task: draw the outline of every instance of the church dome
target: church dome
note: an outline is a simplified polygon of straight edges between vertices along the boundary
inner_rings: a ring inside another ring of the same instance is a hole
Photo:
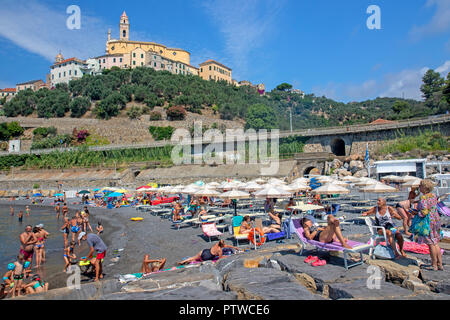
[[[64,58],[62,54],[60,53],[62,52],[59,52],[55,59],[55,63],[58,63],[64,60]]]

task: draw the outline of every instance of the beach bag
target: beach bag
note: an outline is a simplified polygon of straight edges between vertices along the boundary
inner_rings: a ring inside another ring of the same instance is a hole
[[[386,246],[379,244],[374,248],[374,252],[373,253],[376,258],[381,259],[394,259],[395,257],[394,251],[393,250],[390,246]]]
[[[439,202],[437,205],[437,209],[439,213],[439,214],[449,216],[450,218],[450,210],[443,202]]]
[[[418,214],[416,215],[415,215],[411,222],[411,226],[409,230],[411,233],[416,234],[420,236],[424,236],[425,237],[430,235],[430,219],[429,214],[422,218]]]

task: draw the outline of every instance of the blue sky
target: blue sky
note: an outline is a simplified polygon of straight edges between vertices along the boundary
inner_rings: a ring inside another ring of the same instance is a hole
[[[249,80],[254,83],[265,83],[268,90],[283,82],[287,82],[306,92],[329,97],[341,101],[359,101],[380,96],[413,98],[420,99],[421,77],[428,68],[437,69],[444,77],[450,70],[450,0],[344,0],[208,0],[128,1],[0,0],[0,87],[14,87],[16,83],[45,77],[59,49],[66,58],[74,56],[84,59],[103,54],[108,28],[112,28],[112,37],[117,39],[120,14],[125,10],[131,23],[130,36],[132,40],[153,41],[172,47],[182,48],[191,52],[191,64],[197,65],[207,59],[214,59],[232,68],[235,80]],[[81,8],[81,30],[68,30],[66,8],[73,3]],[[366,12],[369,5],[378,5],[381,10],[381,30],[369,30],[365,24],[369,16]]]

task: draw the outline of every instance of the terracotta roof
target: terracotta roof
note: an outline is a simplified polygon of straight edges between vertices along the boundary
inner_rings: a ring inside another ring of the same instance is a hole
[[[212,63],[216,64],[231,71],[232,71],[232,69],[218,62],[211,59],[210,59],[198,65],[201,66]]]
[[[392,121],[379,118],[379,119],[376,120],[368,124],[385,124],[396,123],[396,121]]]
[[[0,89],[1,92],[16,92],[16,88],[3,88],[5,89]]]
[[[20,85],[33,84],[43,80],[40,79],[38,80],[32,80],[24,83],[20,83],[16,85]]]
[[[55,63],[54,66],[66,63],[72,61],[76,61],[81,63],[85,63],[84,62],[74,57],[67,59],[62,61],[58,63]]]

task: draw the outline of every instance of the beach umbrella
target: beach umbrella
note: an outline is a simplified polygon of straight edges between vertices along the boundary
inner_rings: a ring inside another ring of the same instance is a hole
[[[282,189],[278,186],[268,185],[267,184],[265,188],[254,193],[254,196],[260,198],[281,198],[288,197],[292,196],[293,191],[292,193],[284,189]]]
[[[337,180],[333,180],[329,182],[335,185],[338,185],[343,187],[347,187],[350,185],[344,181]]]
[[[411,180],[415,180],[419,178],[416,177],[407,175],[406,176],[402,176],[400,181],[406,182]]]
[[[286,182],[282,180],[275,178],[271,178],[270,180],[269,178],[268,184],[277,185],[283,184],[282,185],[286,184]]]
[[[330,183],[328,183],[318,188],[313,190],[312,193],[319,194],[324,194],[328,195],[335,194],[347,194],[351,191],[343,187]]]
[[[57,197],[63,196],[65,195],[61,193],[57,193],[57,194],[52,195],[55,197]]]
[[[397,182],[402,181],[402,178],[398,176],[394,175],[387,175],[389,176],[385,176],[381,177],[381,179]]]
[[[306,191],[311,189],[311,187],[307,186],[307,185],[300,182],[295,182],[287,186],[292,190],[294,190],[294,192],[302,191]]]
[[[256,182],[254,183],[263,184],[267,182],[265,180],[261,178],[258,178],[251,181],[252,182]]]
[[[300,183],[306,185],[309,183],[309,179],[308,178],[300,177],[301,178],[297,178],[292,181],[292,183]]]
[[[403,187],[419,187],[420,183],[423,180],[421,179],[417,179],[413,180],[408,180],[407,182],[403,183],[402,184]]]
[[[123,196],[123,193],[117,192],[113,192],[104,196],[109,197],[119,197]]]
[[[91,192],[87,190],[82,190],[77,193],[79,194],[88,194]]]
[[[357,182],[361,181],[360,180],[359,178],[352,176],[346,176],[342,178],[341,177],[341,181]]]
[[[247,199],[251,197],[249,193],[234,189],[233,190],[223,193],[218,196],[219,198],[228,199],[232,199],[234,204],[234,216],[236,216],[237,212],[237,201],[235,200],[242,199]]]
[[[209,182],[211,183],[208,183],[204,186],[214,189],[216,189],[220,184],[216,182]]]
[[[313,210],[317,210],[324,209],[324,207],[319,205],[310,204],[306,204],[303,202],[296,202],[298,203],[294,206],[288,207],[294,210],[308,211]]]
[[[205,183],[203,181],[199,180],[194,183],[199,186],[203,186]]]
[[[394,192],[398,192],[398,190],[397,189],[390,186],[386,185],[382,183],[376,183],[378,184],[369,185],[362,189],[363,192],[370,193],[381,193]]]
[[[92,191],[96,192],[102,190],[98,188],[96,188],[92,190]]]
[[[189,194],[191,195],[198,191],[200,188],[197,184],[197,186],[188,185],[190,186],[187,186],[187,187],[183,189],[181,193],[185,194]]]
[[[199,189],[198,191],[194,193],[195,196],[212,197],[216,197],[220,195],[221,193],[213,189],[206,187]]]
[[[255,182],[248,182],[244,187],[243,185],[242,190],[249,191],[255,191],[263,189],[264,187],[259,184]]]
[[[176,185],[178,186],[174,186],[171,190],[171,193],[178,194],[178,193],[182,193],[182,192],[185,187],[186,186],[180,185]]]
[[[104,194],[102,193],[98,193],[94,194],[95,199],[96,198],[100,198],[104,196]]]
[[[36,193],[32,196],[35,197],[39,197],[44,196],[40,193]]]

